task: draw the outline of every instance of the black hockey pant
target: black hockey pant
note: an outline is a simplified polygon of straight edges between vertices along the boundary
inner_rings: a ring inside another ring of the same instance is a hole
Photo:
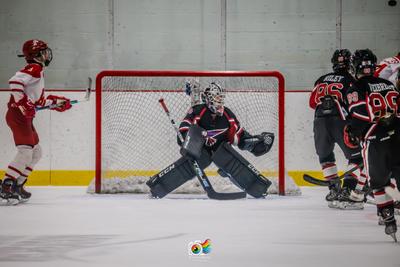
[[[400,133],[396,131],[391,135],[386,137],[368,140],[363,143],[362,155],[363,155],[365,167],[369,178],[370,178],[370,185],[372,189],[380,189],[390,184],[390,178],[395,178],[398,186],[400,186],[399,182],[400,180]]]
[[[354,163],[358,164],[361,159],[361,154],[359,148],[352,149],[345,145],[344,140],[344,129],[346,122],[342,120],[339,116],[326,116],[324,117],[315,117],[314,122],[314,140],[316,152],[319,158],[320,163],[331,162],[335,162],[334,149],[335,144],[338,144],[345,156],[349,161],[349,163]]]

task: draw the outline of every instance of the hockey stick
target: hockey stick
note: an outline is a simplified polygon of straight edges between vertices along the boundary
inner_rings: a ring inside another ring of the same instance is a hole
[[[81,102],[85,102],[89,101],[91,92],[92,81],[91,77],[88,77],[88,86],[86,90],[85,91],[85,97],[81,100],[71,100],[70,103],[71,105],[76,104]],[[45,110],[49,109],[56,108],[62,105],[63,104],[52,104],[50,105],[41,107],[37,107],[36,110],[37,111],[41,110]]]
[[[361,168],[363,167],[363,163],[362,163],[359,165],[355,166],[338,177],[329,181],[327,180],[322,180],[311,176],[307,174],[304,174],[303,177],[304,180],[310,183],[321,186],[328,186],[332,184],[332,182],[341,180],[348,175],[352,173],[359,168]]]
[[[198,179],[201,185],[210,199],[223,200],[231,200],[245,198],[247,194],[244,192],[240,192],[224,193],[216,192],[212,186],[208,178],[201,168],[196,160],[192,159],[192,165]],[[184,139],[175,122],[174,119],[171,118],[170,113],[162,97],[159,102],[169,119],[177,134],[180,141],[183,143]]]

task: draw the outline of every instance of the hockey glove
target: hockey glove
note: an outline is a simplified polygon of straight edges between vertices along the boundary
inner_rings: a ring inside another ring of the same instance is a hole
[[[257,157],[263,155],[268,152],[271,148],[273,144],[274,140],[274,133],[264,132],[259,135],[253,136],[252,136],[243,140],[244,144],[243,145],[243,150],[247,150]]]
[[[358,147],[359,145],[360,140],[359,139],[351,130],[351,129],[350,125],[346,125],[344,128],[344,142],[346,146],[353,149]]]
[[[192,86],[190,82],[191,81],[186,81],[185,84],[185,91],[186,95],[190,96],[192,93]]]
[[[24,95],[22,99],[20,99],[16,104],[15,102],[15,107],[18,107],[19,109],[26,119],[31,119],[35,117],[35,105],[28,99],[27,95]]]
[[[200,83],[198,79],[192,78],[194,79],[190,79],[186,81],[185,82],[185,86],[184,90],[186,94],[190,96],[194,93],[196,93],[195,94],[200,92]]]
[[[62,96],[49,95],[47,98],[47,99],[52,101],[51,105],[56,105],[50,109],[52,110],[55,110],[59,112],[63,112],[71,108],[72,107],[69,99]]]

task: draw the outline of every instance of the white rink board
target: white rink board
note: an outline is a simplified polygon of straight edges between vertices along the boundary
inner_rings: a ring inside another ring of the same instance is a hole
[[[95,162],[95,101],[93,95],[90,102],[81,103],[73,106],[72,110],[62,113],[50,111],[42,111],[38,112],[34,123],[41,139],[40,143],[43,149],[43,157],[36,167],[39,170],[94,170]],[[312,122],[313,114],[312,110],[308,108],[308,97],[309,93],[291,92],[286,94],[286,105],[285,115],[286,123],[285,130],[286,168],[288,171],[293,170],[320,170],[318,159],[315,154],[314,145],[312,137]],[[5,169],[11,159],[14,157],[15,149],[9,128],[6,124],[5,119],[6,108],[9,96],[9,92],[0,92],[0,146],[1,150],[0,159],[0,169]],[[85,93],[81,92],[62,92],[58,93],[52,92],[52,94],[56,94],[65,95],[72,99],[82,99]],[[336,157],[339,166],[344,166],[345,162],[344,158],[340,152],[336,150]]]

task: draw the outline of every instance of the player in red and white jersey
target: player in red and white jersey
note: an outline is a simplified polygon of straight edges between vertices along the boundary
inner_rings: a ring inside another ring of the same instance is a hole
[[[399,77],[400,73],[400,51],[396,56],[383,59],[379,64],[374,74],[375,77],[379,77],[388,80],[397,86],[398,90],[400,90],[400,81]]]
[[[26,201],[30,198],[31,194],[24,189],[27,178],[40,158],[42,154],[37,131],[33,125],[33,119],[36,113],[36,108],[51,105],[55,105],[55,107],[50,109],[62,112],[71,108],[70,100],[61,96],[50,95],[45,97],[44,89],[45,85],[44,80],[44,69],[49,65],[52,60],[52,51],[45,42],[38,40],[27,40],[23,46],[23,54],[18,57],[24,57],[27,63],[25,67],[16,73],[9,81],[11,92],[8,108],[6,115],[6,121],[12,132],[17,151],[16,156],[7,167],[4,179],[1,183],[0,197],[14,203],[21,201]]]

